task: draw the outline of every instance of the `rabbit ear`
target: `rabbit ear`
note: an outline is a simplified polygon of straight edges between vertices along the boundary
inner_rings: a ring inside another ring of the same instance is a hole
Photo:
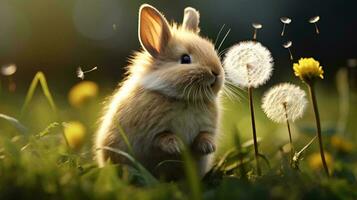
[[[183,26],[184,27],[187,29],[191,30],[195,32],[199,32],[200,31],[199,26],[199,21],[200,15],[198,11],[191,7],[186,7],[184,11]]]
[[[168,23],[164,16],[157,10],[153,7],[147,4],[143,4],[140,8],[139,13],[139,39],[141,44],[144,49],[154,57],[157,57],[158,55],[168,43],[171,36],[170,28]]]

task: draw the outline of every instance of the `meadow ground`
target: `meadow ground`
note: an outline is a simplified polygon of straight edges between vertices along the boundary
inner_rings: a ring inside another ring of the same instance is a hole
[[[224,98],[223,132],[220,139],[214,168],[201,181],[197,176],[188,153],[183,156],[186,173],[186,178],[178,182],[165,182],[155,179],[138,164],[133,168],[117,165],[109,165],[99,169],[93,159],[92,140],[104,97],[110,94],[110,89],[102,89],[93,82],[83,81],[69,92],[76,95],[56,92],[56,84],[47,79],[53,102],[49,101],[49,94],[41,91],[40,87],[25,100],[27,90],[10,92],[3,85],[0,97],[0,118],[0,199],[148,199],[350,199],[357,199],[356,180],[357,171],[356,130],[356,92],[350,92],[347,111],[341,112],[343,99],[332,84],[329,88],[318,85],[317,94],[321,116],[323,140],[325,147],[327,161],[331,174],[329,179],[324,173],[318,152],[318,146],[316,141],[300,156],[296,163],[299,169],[291,169],[289,162],[289,151],[287,130],[285,124],[275,124],[267,118],[260,107],[263,88],[255,93],[254,99],[256,114],[257,131],[260,144],[262,175],[258,177],[255,171],[254,153],[251,138],[250,118],[246,91],[239,91],[241,100]],[[302,149],[315,134],[315,127],[312,109],[309,104],[305,116],[291,125],[295,149]]]

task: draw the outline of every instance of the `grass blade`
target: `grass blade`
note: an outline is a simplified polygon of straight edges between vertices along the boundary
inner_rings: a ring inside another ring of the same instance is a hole
[[[21,110],[21,114],[20,116],[22,117],[29,104],[32,99],[38,83],[40,83],[43,93],[45,96],[50,105],[50,106],[55,113],[57,114],[57,109],[54,102],[50,91],[44,74],[42,73],[44,72],[38,71],[32,81],[26,96],[25,101]]]
[[[184,168],[185,170],[188,187],[190,188],[191,192],[191,194],[190,199],[195,200],[201,200],[202,198],[202,191],[200,178],[197,171],[197,167],[189,151],[182,144],[183,148],[182,152],[182,156],[184,163]]]
[[[140,173],[142,176],[142,177],[147,184],[148,185],[158,184],[158,180],[143,166],[134,158],[129,154],[125,152],[118,149],[113,148],[106,146],[105,146],[101,148],[97,148],[100,150],[107,150],[118,154],[124,157],[130,161],[133,165]]]
[[[129,153],[134,156],[134,154],[131,144],[130,144],[126,134],[123,129],[120,125],[118,125],[119,133],[124,141],[125,144],[127,145]]]
[[[4,114],[1,114],[0,112],[0,118],[1,118],[7,121],[11,124],[20,132],[24,134],[27,134],[28,129],[17,120],[17,119]]]

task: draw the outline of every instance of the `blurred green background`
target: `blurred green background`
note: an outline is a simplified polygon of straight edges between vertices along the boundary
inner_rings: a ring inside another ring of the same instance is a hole
[[[15,77],[20,83],[29,81],[33,73],[38,70],[43,70],[51,80],[58,82],[65,79],[65,83],[59,85],[58,89],[64,91],[77,80],[74,73],[78,65],[87,68],[98,65],[99,71],[87,77],[101,84],[107,83],[111,85],[121,79],[124,67],[127,63],[128,56],[135,50],[140,48],[137,36],[138,7],[143,3],[148,3],[158,8],[170,20],[181,22],[184,8],[190,6],[197,8],[201,13],[201,34],[214,40],[222,25],[226,23],[226,28],[231,28],[231,32],[223,45],[223,49],[243,40],[248,40],[252,38],[253,30],[250,23],[257,22],[263,24],[263,29],[258,32],[258,39],[271,50],[275,61],[275,74],[272,81],[291,80],[291,62],[288,56],[288,52],[281,45],[288,40],[294,41],[291,49],[295,59],[302,57],[316,57],[326,69],[327,83],[338,67],[345,66],[348,58],[356,57],[355,47],[357,43],[357,22],[355,12],[356,2],[328,0],[324,1],[272,0],[231,0],[217,1],[213,0],[169,1],[162,0],[150,1],[126,0],[56,0],[52,1],[42,0],[23,1],[19,0],[0,0],[0,65],[15,63],[18,67],[18,72]],[[279,36],[283,25],[278,18],[285,16],[292,18],[292,23],[288,26],[284,37]],[[320,15],[321,19],[318,23],[321,34],[315,34],[313,25],[308,23],[309,17]]]

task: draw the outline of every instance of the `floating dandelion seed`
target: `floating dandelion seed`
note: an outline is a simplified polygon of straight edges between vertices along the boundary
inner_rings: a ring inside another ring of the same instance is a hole
[[[320,16],[315,16],[309,19],[309,23],[314,24],[316,32],[316,34],[319,34],[319,30],[317,24],[317,23],[320,19]]]
[[[16,85],[15,81],[14,81],[12,76],[16,73],[17,69],[17,66],[14,64],[7,64],[9,65],[5,65],[1,67],[1,73],[2,75],[7,77],[9,83],[8,88],[8,89],[10,92],[14,92],[16,89]]]
[[[17,70],[17,66],[14,64],[7,64],[9,65],[5,65],[1,67],[1,74],[5,76],[10,76],[14,74]]]
[[[293,58],[290,48],[292,45],[292,41],[289,41],[285,42],[282,46],[287,49],[288,49],[290,57],[290,60],[293,60]]]
[[[265,47],[258,42],[250,41],[241,42],[234,46],[230,48],[226,54],[223,64],[228,78],[234,84],[238,86],[248,88],[249,104],[250,110],[253,136],[255,155],[256,164],[257,168],[257,174],[260,175],[261,171],[259,163],[259,155],[255,123],[252,89],[257,87],[263,84],[270,78],[273,68],[273,60],[270,51]]]
[[[77,70],[76,75],[77,73],[77,77],[83,80],[86,72],[87,73],[88,73],[92,71],[97,70],[97,66],[96,66],[91,69],[87,71],[83,71],[81,67],[78,67]]]
[[[257,30],[262,28],[263,27],[262,24],[258,23],[252,23],[252,27],[254,28],[254,32],[253,39],[256,40],[257,36]]]
[[[283,36],[285,32],[285,29],[286,25],[290,24],[292,21],[290,18],[286,17],[281,17],[280,20],[283,24],[283,28],[281,34],[281,36]]]
[[[115,32],[117,29],[117,25],[115,24],[113,24],[112,27]]]
[[[84,78],[84,73],[81,68],[82,67],[78,67],[77,70],[77,77],[83,80]]]

